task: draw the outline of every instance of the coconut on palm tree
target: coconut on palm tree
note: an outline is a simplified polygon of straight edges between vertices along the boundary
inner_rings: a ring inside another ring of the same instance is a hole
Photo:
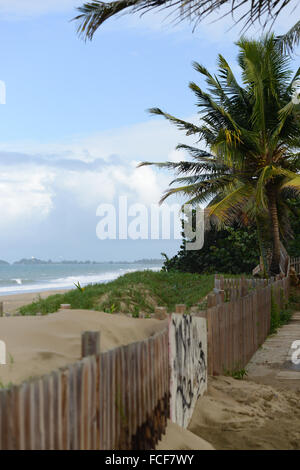
[[[151,113],[163,116],[189,135],[195,135],[198,142],[203,142],[203,148],[181,145],[177,147],[185,150],[192,156],[192,161],[154,163],[144,162],[140,165],[154,165],[168,168],[176,172],[177,176],[163,196],[162,201],[174,194],[184,195],[186,202],[194,204],[207,203],[209,213],[217,219],[220,226],[229,225],[246,219],[256,224],[262,243],[270,236],[272,241],[272,262],[269,270],[273,275],[280,272],[280,241],[289,235],[288,206],[290,196],[300,198],[300,122],[299,105],[294,104],[291,98],[293,83],[300,75],[300,67],[294,75],[289,67],[291,60],[288,56],[282,54],[273,35],[269,35],[257,41],[242,38],[236,43],[239,48],[238,63],[241,69],[241,84],[237,79],[224,57],[218,56],[218,75],[213,75],[202,65],[194,62],[194,67],[206,80],[208,87],[207,93],[192,81],[189,86],[196,96],[200,117],[199,124],[194,124],[177,118],[157,108],[150,109]]]

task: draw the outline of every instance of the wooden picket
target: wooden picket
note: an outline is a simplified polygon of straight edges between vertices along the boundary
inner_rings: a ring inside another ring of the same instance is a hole
[[[291,258],[290,265],[291,268],[295,269],[296,272],[299,276],[300,274],[300,257],[296,258]]]
[[[0,390],[0,449],[31,450],[53,449],[60,450],[79,449],[83,450],[112,449],[153,449],[165,431],[169,412],[169,372],[168,329],[165,330],[143,341],[111,350],[104,353],[86,357],[80,361],[40,378],[33,379],[18,386]]]
[[[271,313],[271,299],[273,295],[276,304],[282,308],[289,295],[289,278],[281,275],[269,281],[264,279],[225,279],[221,276],[216,276],[214,293],[208,295],[208,309],[204,312],[192,314],[206,317],[208,333],[208,374],[217,375],[245,368],[252,356],[265,340],[270,331]]]

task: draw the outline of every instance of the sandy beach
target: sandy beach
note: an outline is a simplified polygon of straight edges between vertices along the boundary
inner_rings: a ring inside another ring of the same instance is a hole
[[[21,306],[32,303],[40,297],[44,299],[51,295],[61,294],[67,291],[65,290],[47,290],[49,291],[34,292],[30,293],[26,293],[7,295],[0,295],[0,302],[3,302],[3,312],[6,313],[12,314],[16,313]]]

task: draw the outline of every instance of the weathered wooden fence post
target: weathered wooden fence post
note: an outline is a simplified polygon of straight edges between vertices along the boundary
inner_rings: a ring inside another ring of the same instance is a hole
[[[178,314],[184,314],[186,310],[186,305],[184,304],[179,304],[175,305],[175,312]]]
[[[208,293],[207,300],[207,304],[208,308],[210,308],[216,306],[217,302],[216,298],[216,294],[210,293],[209,295]]]
[[[163,320],[167,318],[167,309],[168,308],[164,307],[157,306],[156,308],[155,306],[154,318],[159,320]]]
[[[223,276],[216,274],[215,276],[214,287],[213,291],[215,295],[215,301],[214,305],[215,305],[220,304],[225,302],[225,298],[224,281],[224,276]],[[209,305],[212,306],[214,306],[213,305]],[[211,299],[210,302],[212,301]]]
[[[196,316],[202,318],[207,318],[207,310],[199,310],[201,309],[197,306],[192,306],[190,310],[190,313],[192,316]]]
[[[89,356],[96,355],[100,353],[100,332],[98,331],[86,331],[82,334],[81,347],[81,352],[82,358]]]
[[[61,304],[60,307],[62,309],[71,309],[71,304]]]
[[[246,296],[248,293],[248,284],[246,279],[245,276],[242,276],[241,279],[241,293],[242,297]]]
[[[216,274],[215,276],[214,287],[214,291],[217,292],[221,290],[224,290],[224,276],[222,275]]]

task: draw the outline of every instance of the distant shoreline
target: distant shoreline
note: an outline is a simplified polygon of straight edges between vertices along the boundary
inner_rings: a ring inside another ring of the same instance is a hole
[[[48,265],[92,265],[115,264],[124,264],[128,265],[135,264],[141,264],[155,265],[161,263],[163,263],[164,259],[141,259],[133,261],[127,261],[129,260],[121,261],[94,261],[88,260],[84,261],[76,260],[68,260],[54,261],[50,259],[48,260],[42,260],[37,258],[33,258],[29,259],[23,258],[23,259],[10,263],[4,260],[0,260],[0,266],[25,265],[23,266]]]

